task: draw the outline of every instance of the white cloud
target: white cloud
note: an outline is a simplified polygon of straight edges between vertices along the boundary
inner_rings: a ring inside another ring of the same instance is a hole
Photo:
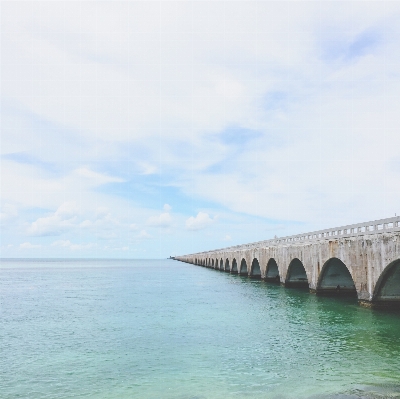
[[[162,213],[158,216],[153,216],[149,218],[147,224],[154,227],[158,227],[167,228],[171,226],[173,220],[169,212],[165,212],[163,213]]]
[[[28,227],[27,232],[29,235],[38,236],[46,236],[59,235],[68,230],[76,226],[77,222],[77,216],[79,211],[75,202],[65,202],[51,215],[44,217],[39,218]]]
[[[19,246],[20,249],[36,249],[41,248],[41,245],[37,244],[33,244],[29,242],[23,242],[25,243],[21,243]]]
[[[225,241],[231,241],[232,239],[233,238],[229,235],[225,235],[224,240]]]
[[[50,245],[52,246],[61,247],[69,247],[71,244],[70,240],[58,240],[54,242]]]
[[[59,240],[54,242],[50,245],[53,247],[67,248],[73,251],[87,250],[90,249],[94,248],[98,245],[95,243],[75,244],[74,244],[69,240]]]
[[[163,211],[169,212],[173,209],[172,208],[169,204],[164,204],[163,208],[165,210]]]
[[[96,233],[96,237],[103,240],[109,240],[114,239],[118,237],[117,233],[114,231],[100,231]]]
[[[191,217],[186,220],[186,228],[190,230],[201,230],[209,226],[213,223],[214,220],[210,218],[208,214],[203,212],[199,212],[196,217]]]
[[[142,175],[150,175],[155,174],[158,170],[156,166],[155,165],[148,162],[142,161],[138,161],[137,164],[140,170]]]
[[[3,223],[7,222],[16,218],[18,215],[17,207],[15,205],[7,203],[5,203],[5,204],[1,206],[0,218],[0,222]]]
[[[117,177],[107,176],[109,175],[99,173],[91,170],[86,167],[82,167],[77,169],[76,168],[75,172],[77,175],[86,179],[91,183],[89,184],[96,186],[104,184],[116,182],[121,183],[125,181],[125,180]]]
[[[148,233],[147,234],[146,230],[141,230],[138,236],[137,237],[137,238],[142,239],[149,239],[153,237]]]
[[[96,227],[100,226],[108,228],[111,228],[116,226],[120,224],[120,222],[117,218],[113,217],[110,210],[106,207],[98,207],[96,211],[96,218],[95,223],[94,223]]]

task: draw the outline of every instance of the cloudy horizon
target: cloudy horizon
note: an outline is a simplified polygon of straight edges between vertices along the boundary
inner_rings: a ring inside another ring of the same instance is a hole
[[[387,1],[365,2],[255,2],[251,1],[137,2],[3,2],[1,9],[1,257],[92,257],[155,258],[177,255],[394,216],[400,213],[399,103],[400,73],[400,3]]]

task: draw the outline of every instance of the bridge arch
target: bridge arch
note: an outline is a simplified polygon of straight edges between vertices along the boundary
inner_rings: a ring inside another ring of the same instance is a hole
[[[214,259],[212,259],[212,267],[214,267]]]
[[[298,258],[294,258],[290,263],[287,272],[285,282],[285,286],[290,287],[307,288],[309,287],[308,278],[303,264]]]
[[[215,259],[215,269],[219,269],[219,260],[217,259]]]
[[[220,260],[219,269],[220,270],[224,270],[223,261],[222,257]]]
[[[232,261],[231,273],[235,274],[239,273],[238,272],[237,262],[235,258]]]
[[[267,264],[265,281],[275,282],[280,282],[280,278],[278,266],[274,258],[270,258]]]
[[[227,271],[230,271],[230,266],[228,257],[225,262],[225,269],[223,270]]]
[[[240,272],[239,274],[243,276],[248,275],[248,269],[246,260],[243,258],[242,257],[240,268]]]
[[[261,277],[261,271],[258,259],[256,258],[254,258],[252,262],[251,268],[250,275],[251,278],[260,279]]]
[[[334,257],[325,262],[318,278],[317,288],[316,290],[317,294],[324,295],[347,296],[357,296],[357,293],[352,275],[346,265],[339,259]]]
[[[397,259],[389,264],[383,271],[380,276],[376,284],[373,297],[372,302],[387,306],[400,308],[400,259]]]

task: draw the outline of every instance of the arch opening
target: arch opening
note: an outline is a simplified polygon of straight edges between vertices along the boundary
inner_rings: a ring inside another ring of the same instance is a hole
[[[214,267],[214,259],[212,259],[212,267]]]
[[[239,273],[238,272],[237,262],[236,259],[233,259],[232,264],[231,273],[235,274]]]
[[[229,268],[230,270],[229,265],[229,259],[226,259],[225,263],[225,267],[224,270],[228,272],[229,272]]]
[[[331,258],[326,262],[321,271],[318,281],[316,293],[319,295],[334,296],[344,296],[357,297],[357,294],[353,279],[346,265],[338,258]]]
[[[259,259],[254,258],[252,262],[251,268],[250,277],[256,279],[260,279],[261,277],[261,271],[260,266],[258,260]]]
[[[271,258],[268,262],[266,271],[266,275],[265,279],[266,281],[279,283],[280,281],[280,277],[279,273],[278,266],[274,258]]]
[[[219,270],[223,271],[224,270],[223,259],[220,259],[220,263]]]
[[[240,275],[245,276],[249,275],[248,274],[247,264],[245,259],[243,258],[241,262],[240,269]]]
[[[291,262],[289,266],[285,283],[285,287],[307,288],[309,287],[308,280],[305,269],[302,263],[298,258],[294,258]]]
[[[215,269],[219,269],[219,263],[218,259],[215,259]]]
[[[373,303],[382,306],[387,307],[391,307],[400,308],[400,258],[387,266],[380,276],[376,285],[375,292],[373,299]]]

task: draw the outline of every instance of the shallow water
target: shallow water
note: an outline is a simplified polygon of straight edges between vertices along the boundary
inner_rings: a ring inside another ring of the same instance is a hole
[[[90,261],[2,260],[0,271],[0,398],[161,398],[188,399],[219,398],[323,398],[327,399],[380,398],[400,398],[400,314],[374,311],[359,307],[355,301],[318,297],[305,291],[299,291],[170,260]]]

